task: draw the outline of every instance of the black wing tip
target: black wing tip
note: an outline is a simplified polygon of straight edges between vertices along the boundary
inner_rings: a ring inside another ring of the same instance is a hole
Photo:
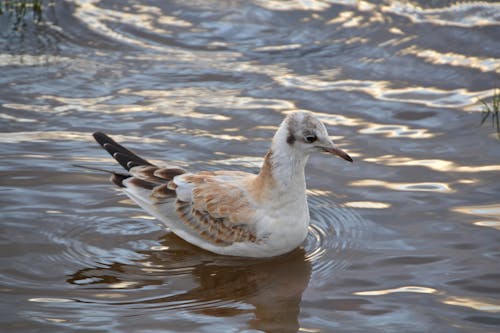
[[[114,141],[113,139],[106,134],[100,131],[95,131],[92,135],[97,142],[113,157],[119,162],[121,166],[128,170],[135,166],[142,165],[154,165],[146,160],[140,157],[128,149]]]
[[[129,170],[134,166],[140,165],[139,163],[135,163],[135,162],[131,160],[131,156],[129,155],[124,154],[120,152],[111,152],[110,150],[106,149],[112,156],[121,166],[127,170]]]
[[[92,135],[97,142],[102,146],[106,143],[109,143],[114,142],[108,135],[103,132],[99,131],[97,131],[92,134]]]

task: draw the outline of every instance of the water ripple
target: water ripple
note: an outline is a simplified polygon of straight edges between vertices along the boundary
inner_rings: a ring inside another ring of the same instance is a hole
[[[364,241],[372,236],[369,230],[369,223],[358,214],[354,209],[345,207],[340,207],[325,196],[316,191],[309,191],[309,200],[311,219],[310,231],[306,240],[304,247],[306,250],[306,259],[313,263],[315,278],[315,283],[320,284],[325,281],[337,270],[343,270],[348,268],[354,258],[356,251],[361,248]]]
[[[408,17],[412,22],[419,23],[425,23],[443,26],[449,26],[466,27],[470,28],[475,27],[491,25],[496,25],[500,20],[500,5],[497,3],[477,2],[469,3],[457,3],[439,8],[425,8],[411,2],[391,1],[382,7],[383,12],[389,12]]]
[[[484,72],[493,72],[500,73],[500,68],[498,64],[498,59],[494,58],[478,57],[468,55],[468,56],[451,52],[444,53],[433,50],[425,49],[420,49],[415,44],[405,49],[400,51],[400,55],[414,55],[429,63],[437,65],[447,65],[466,68],[474,68]]]
[[[83,331],[98,328],[103,331],[164,331],[169,324],[191,331],[328,331],[343,330],[360,332],[417,331],[431,327],[443,331],[486,331],[498,324],[498,303],[492,295],[498,292],[498,232],[500,228],[498,194],[498,143],[488,136],[492,129],[480,126],[478,97],[490,103],[498,73],[498,41],[499,4],[492,1],[356,0],[146,1],[58,1],[47,10],[48,22],[21,28],[0,41],[0,115],[2,162],[1,288],[6,311],[2,318],[12,330]],[[338,143],[359,156],[354,165],[326,162],[325,156],[310,159],[307,182],[322,189],[309,192],[312,222],[303,247],[277,258],[258,260],[217,256],[194,247],[161,228],[128,200],[116,198],[105,176],[73,171],[69,165],[83,162],[105,166],[112,161],[91,142],[91,131],[102,129],[149,156],[192,168],[257,170],[269,141],[283,115],[296,109],[317,112]]]

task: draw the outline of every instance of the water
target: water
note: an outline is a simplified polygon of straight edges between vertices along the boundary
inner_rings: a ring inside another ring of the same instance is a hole
[[[42,25],[29,24],[17,32],[2,31],[0,59],[1,248],[1,330],[8,332],[120,332],[253,332],[498,332],[500,324],[500,144],[489,122],[480,127],[481,114],[477,99],[490,97],[500,75],[500,4],[493,2],[465,1],[103,1],[58,2],[45,10]],[[256,171],[275,129],[286,113],[297,108],[316,112],[325,121],[335,141],[356,160],[353,164],[324,155],[312,157],[307,168],[312,223],[307,240],[299,250],[272,260],[249,260],[216,256],[186,244],[162,228],[110,184],[107,176],[74,168],[75,163],[109,168],[114,163],[89,136],[94,130],[104,130],[153,161],[165,160],[194,170],[219,168]]]

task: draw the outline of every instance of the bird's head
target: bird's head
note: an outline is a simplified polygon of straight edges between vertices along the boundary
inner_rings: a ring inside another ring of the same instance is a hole
[[[350,162],[353,162],[352,158],[345,152],[336,146],[329,136],[326,128],[323,122],[312,113],[303,111],[297,111],[289,114],[282,123],[274,139],[274,143],[280,146],[286,146],[295,153],[306,156],[314,152],[325,152],[336,155]]]

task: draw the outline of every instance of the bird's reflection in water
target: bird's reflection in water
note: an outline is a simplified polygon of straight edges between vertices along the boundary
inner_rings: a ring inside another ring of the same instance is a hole
[[[66,281],[69,283],[86,287],[86,292],[79,301],[131,306],[131,310],[136,309],[138,304],[143,311],[154,310],[166,311],[182,309],[205,315],[220,317],[229,317],[247,314],[252,314],[248,324],[250,328],[268,332],[295,332],[300,328],[298,319],[302,294],[308,284],[311,273],[311,263],[307,260],[305,251],[301,248],[282,256],[269,259],[252,259],[225,257],[212,254],[199,249],[185,242],[173,234],[167,234],[161,238],[162,245],[168,249],[160,251],[138,251],[145,257],[130,264],[113,263],[99,267],[84,268],[74,273]],[[108,292],[112,293],[121,290],[128,289],[121,299],[89,299],[88,287],[98,291],[98,295]]]

